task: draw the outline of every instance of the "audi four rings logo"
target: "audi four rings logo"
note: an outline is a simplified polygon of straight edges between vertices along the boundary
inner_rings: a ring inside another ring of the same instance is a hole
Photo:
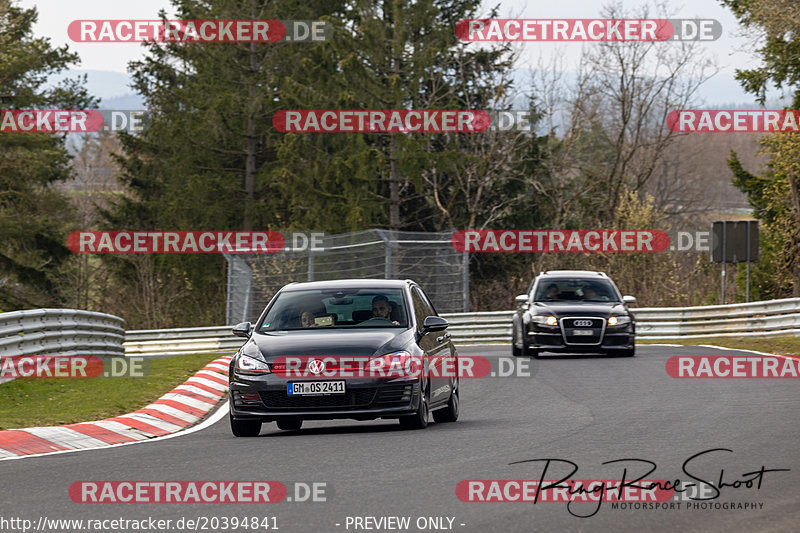
[[[321,360],[312,359],[312,360],[308,362],[307,367],[310,372],[317,375],[321,374],[325,369],[325,362]]]
[[[572,324],[576,327],[591,327],[592,325],[592,321],[590,320],[575,320]]]

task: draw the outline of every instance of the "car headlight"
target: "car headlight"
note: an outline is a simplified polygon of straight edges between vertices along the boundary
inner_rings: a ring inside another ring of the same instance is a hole
[[[618,326],[625,325],[630,323],[630,316],[611,316],[608,320],[608,326]]]
[[[374,357],[368,361],[366,372],[366,377],[417,377],[422,374],[424,366],[424,356],[415,356],[406,351],[399,351]]]
[[[235,369],[237,373],[252,375],[266,374],[271,372],[268,364],[264,362],[240,353],[236,360]]]
[[[531,321],[539,325],[553,326],[557,326],[558,322],[556,317],[551,315],[547,316],[548,315],[531,315]]]
[[[399,351],[374,357],[368,361],[368,371],[386,371],[390,369],[403,369],[411,359],[411,354],[406,351]]]

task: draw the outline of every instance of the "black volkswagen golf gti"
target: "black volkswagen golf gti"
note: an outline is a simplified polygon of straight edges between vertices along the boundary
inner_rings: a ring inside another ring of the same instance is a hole
[[[289,284],[276,293],[253,328],[248,321],[234,326],[233,333],[248,339],[232,359],[229,371],[230,423],[234,436],[258,436],[263,422],[275,421],[281,430],[299,430],[304,420],[344,419],[369,420],[380,418],[398,419],[404,427],[421,429],[427,426],[430,412],[436,422],[454,422],[459,414],[459,381],[453,369],[457,363],[457,352],[447,332],[448,322],[439,316],[421,288],[411,280],[339,280]],[[408,364],[424,362],[424,369]]]
[[[517,309],[513,317],[512,330],[512,350],[514,355],[538,357],[541,352],[593,353],[605,353],[631,356],[635,355],[635,319],[628,309],[626,304],[636,302],[633,296],[622,296],[613,281],[602,272],[584,271],[547,271],[536,277],[528,293],[516,297]]]

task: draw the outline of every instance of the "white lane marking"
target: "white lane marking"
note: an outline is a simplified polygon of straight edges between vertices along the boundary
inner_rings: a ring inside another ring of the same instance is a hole
[[[12,452],[5,450],[0,448],[0,460],[1,460],[5,458],[17,458],[17,455]]]
[[[649,343],[640,346],[656,346],[679,347],[689,348],[694,347],[699,347],[708,348],[726,351],[737,351],[753,353],[759,355],[776,357],[788,359],[799,359],[796,357],[788,356],[757,351],[739,348],[732,348],[705,344],[691,345],[673,344]]]
[[[794,360],[798,360],[797,357],[761,352],[753,350],[734,348],[723,347],[714,345],[694,345],[702,347],[730,351],[739,351],[752,353],[765,356],[777,357],[781,358]]]
[[[220,398],[220,394],[214,394],[207,391],[198,387],[190,385],[182,385],[172,390],[179,393],[184,391],[193,393],[202,396],[207,397],[216,401]]]
[[[220,391],[222,392],[227,391],[227,385],[223,385],[218,382],[206,378],[200,377],[194,377],[187,380],[186,384],[198,383]]]
[[[176,408],[167,405],[154,403],[144,407],[143,409],[155,410],[184,421],[190,423],[198,420],[198,417]]]
[[[228,383],[228,378],[227,374],[224,375],[220,373],[207,370],[199,370],[195,375],[195,377],[203,377],[208,376],[207,380],[212,378],[218,383]]]
[[[57,427],[41,427],[25,428],[23,431],[46,440],[60,446],[75,449],[100,447],[107,444],[103,441],[92,437],[69,428],[56,426]]]
[[[109,445],[105,445],[101,448],[109,448],[154,442],[186,435],[205,429],[215,424],[228,414],[229,407],[229,403],[226,401],[207,419],[201,423],[191,428],[176,432],[171,434],[140,441],[123,443]],[[9,457],[0,457],[0,461],[10,460],[27,459],[44,456],[68,453],[73,453],[91,450],[100,448],[83,448],[85,449],[63,450],[39,454]]]
[[[182,427],[145,413],[136,412],[118,417],[118,419],[131,418],[129,419],[137,420],[170,432],[179,431]]]
[[[689,345],[677,344],[655,343],[648,343],[644,344],[636,344],[641,347],[650,346],[681,347],[687,347],[685,348],[695,346],[723,350],[748,352],[760,355],[778,357],[786,359],[792,359],[796,360],[800,358],[796,357],[769,353],[752,350],[737,348],[730,348],[713,345]],[[510,346],[510,343],[488,343],[484,344],[457,344],[457,347],[488,346]]]
[[[637,346],[656,346],[677,347],[686,347],[687,345],[674,344],[658,343],[651,343],[653,344],[647,343],[649,344],[640,344]]]
[[[170,400],[194,408],[199,409],[205,412],[210,404],[206,402],[178,393],[171,393],[164,394],[159,400]]]
[[[151,434],[112,420],[101,420],[99,421],[84,423],[90,425],[94,425],[137,440],[146,440],[151,438]]]

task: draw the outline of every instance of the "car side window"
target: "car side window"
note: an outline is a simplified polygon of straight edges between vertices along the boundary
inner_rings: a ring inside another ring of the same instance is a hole
[[[423,329],[423,325],[425,317],[428,316],[426,307],[418,289],[412,288],[411,294],[412,304],[414,309],[417,331],[421,332]]]
[[[419,293],[422,300],[423,305],[426,310],[426,316],[438,316],[438,315],[433,305],[424,292],[419,288],[415,288]]]

